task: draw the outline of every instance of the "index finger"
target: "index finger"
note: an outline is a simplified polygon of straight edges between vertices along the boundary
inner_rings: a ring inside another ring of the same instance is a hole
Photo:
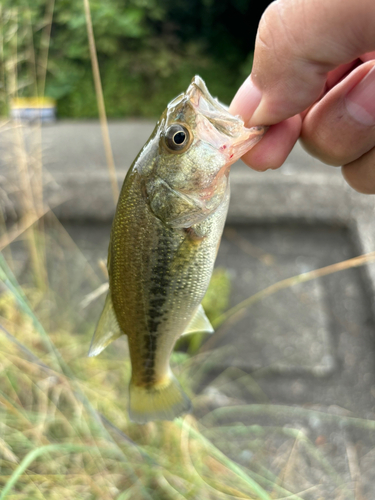
[[[253,70],[250,78],[246,80],[234,98],[230,109],[232,113],[241,115],[248,124],[251,117],[250,125],[271,124],[277,123],[301,112],[311,105],[323,93],[328,73],[342,64],[349,63],[361,55],[375,49],[374,25],[375,13],[375,2],[371,0],[329,0],[277,0],[266,9],[259,26],[255,48]]]

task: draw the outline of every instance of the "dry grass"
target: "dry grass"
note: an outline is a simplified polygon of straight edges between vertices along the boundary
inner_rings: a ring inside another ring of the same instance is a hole
[[[64,495],[70,498],[120,498],[119,493],[132,491],[131,498],[168,498],[177,495],[190,498],[210,498],[213,491],[217,498],[235,492],[243,498],[249,498],[256,494],[261,498],[269,498],[263,489],[239,467],[223,454],[198,431],[198,422],[191,416],[182,420],[138,426],[129,422],[127,416],[127,389],[129,378],[129,364],[125,342],[96,359],[87,358],[87,348],[92,332],[92,327],[80,331],[65,317],[63,324],[50,318],[59,307],[53,290],[44,293],[35,287],[19,286],[5,261],[1,259],[1,279],[7,289],[1,294],[0,307],[1,316],[0,357],[1,470],[2,498],[17,491],[17,498],[60,498]],[[177,354],[174,365],[180,377],[184,382],[184,354]],[[216,482],[215,472],[218,468],[225,473],[225,483]],[[53,325],[47,333],[42,323]],[[72,304],[66,304],[68,309],[74,308],[75,299]],[[47,262],[50,256],[47,249]]]

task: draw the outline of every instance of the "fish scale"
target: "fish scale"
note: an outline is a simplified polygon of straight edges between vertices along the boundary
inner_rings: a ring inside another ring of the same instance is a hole
[[[125,179],[120,195],[112,228],[108,258],[109,292],[90,349],[90,355],[96,355],[111,342],[123,334],[127,334],[132,370],[129,411],[131,419],[140,423],[161,419],[172,419],[190,410],[191,403],[170,370],[169,361],[175,342],[182,334],[198,331],[214,332],[200,304],[209,284],[229,205],[229,166],[261,138],[266,130],[261,127],[247,129],[240,118],[231,116],[221,105],[210,96],[202,80],[196,76],[188,89],[169,104],[148,141],[134,162]]]
[[[168,373],[170,353],[176,340],[176,331],[182,333],[189,322],[192,314],[199,305],[207,288],[216,256],[217,240],[221,235],[226,215],[229,198],[229,188],[220,210],[196,226],[206,235],[199,242],[191,241],[183,229],[174,230],[165,226],[152,215],[143,201],[134,195],[139,192],[141,177],[135,172],[132,182],[127,186],[128,192],[122,199],[135,199],[134,203],[120,205],[117,211],[122,216],[114,220],[112,242],[119,242],[112,251],[110,284],[114,307],[120,327],[128,336],[134,383],[148,385],[163,380]],[[151,359],[150,352],[155,352],[160,344],[169,348],[158,349],[152,368],[146,365],[145,361]],[[133,301],[125,302],[116,298],[133,297]],[[127,231],[122,230],[125,221]],[[143,337],[144,342],[139,342],[139,337]],[[143,231],[136,231],[137,227],[141,227]],[[121,254],[115,248],[122,248]],[[133,265],[127,265],[131,258]],[[134,248],[139,248],[135,255]]]

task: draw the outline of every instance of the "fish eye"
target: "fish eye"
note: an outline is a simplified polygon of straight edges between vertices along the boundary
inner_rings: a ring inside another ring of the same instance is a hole
[[[187,145],[189,145],[190,141],[190,134],[187,128],[179,124],[175,124],[170,126],[166,132],[165,137],[165,143],[168,149],[174,152],[180,152],[186,149]]]

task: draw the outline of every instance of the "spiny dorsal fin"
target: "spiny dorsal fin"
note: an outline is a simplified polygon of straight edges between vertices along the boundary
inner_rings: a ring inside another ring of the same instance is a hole
[[[182,335],[185,335],[197,332],[214,333],[214,330],[204,311],[202,305],[199,305],[198,309],[195,315],[192,319],[190,323]]]
[[[120,337],[123,333],[118,324],[118,322],[113,308],[110,291],[109,291],[107,295],[104,307],[96,328],[90,347],[88,355],[90,357],[96,356],[103,350],[113,341]]]

